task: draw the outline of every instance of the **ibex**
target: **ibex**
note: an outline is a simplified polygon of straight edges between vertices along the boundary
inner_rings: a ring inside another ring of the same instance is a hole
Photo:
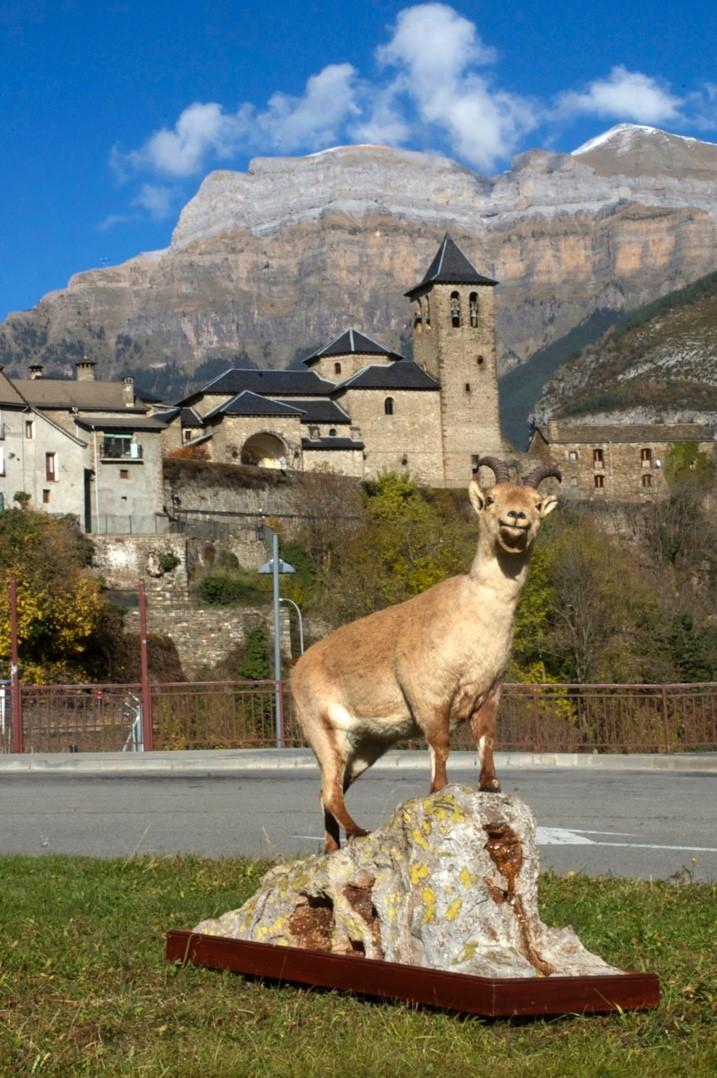
[[[542,521],[557,505],[556,497],[540,495],[538,485],[548,477],[562,478],[559,469],[539,466],[519,485],[511,484],[507,464],[494,457],[482,457],[478,463],[493,470],[496,483],[486,492],[473,480],[467,493],[480,522],[477,551],[468,574],[450,578],[410,599],[338,628],[307,651],[293,670],[291,689],[299,722],[321,768],[326,853],[339,849],[341,826],[349,839],[366,833],[348,813],[343,796],[353,782],[398,740],[424,734],[432,756],[432,793],[445,787],[450,733],[459,723],[470,721],[480,764],[479,790],[500,791],[493,760],[496,709],[512,643],[516,607],[526,576],[532,547]]]

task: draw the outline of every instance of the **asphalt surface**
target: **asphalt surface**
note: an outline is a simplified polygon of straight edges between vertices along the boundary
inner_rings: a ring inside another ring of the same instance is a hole
[[[46,854],[63,853],[122,858],[139,853],[192,852],[208,856],[245,855],[273,857],[317,851],[321,844],[321,824],[318,806],[318,770],[308,767],[217,773],[182,774],[2,772],[0,776],[0,853]],[[686,871],[699,881],[717,881],[717,771],[674,771],[511,767],[499,769],[504,792],[518,794],[532,807],[537,819],[542,865],[561,873],[570,871],[647,878],[665,878]],[[401,800],[428,792],[428,763],[425,769],[374,770],[361,778],[348,795],[349,808],[362,825],[373,828],[386,820]],[[475,769],[452,768],[450,780],[475,786]]]

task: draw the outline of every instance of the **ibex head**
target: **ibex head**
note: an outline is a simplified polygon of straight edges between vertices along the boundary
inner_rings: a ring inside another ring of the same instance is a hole
[[[489,490],[482,490],[475,479],[469,486],[469,496],[474,509],[479,516],[482,534],[503,552],[513,555],[524,555],[529,551],[537,535],[542,521],[557,506],[557,497],[550,495],[546,496],[539,493],[538,487],[543,480],[552,477],[562,480],[559,468],[539,465],[518,485],[511,482],[508,465],[496,457],[481,457],[478,462],[478,467],[487,467],[494,471],[496,482]]]

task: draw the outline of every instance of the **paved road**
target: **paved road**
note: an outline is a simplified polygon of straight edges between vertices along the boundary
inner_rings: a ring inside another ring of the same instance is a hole
[[[317,773],[285,770],[206,776],[95,776],[31,774],[3,774],[0,781],[0,853],[70,853],[97,856],[125,856],[136,852],[282,856],[288,853],[315,852],[320,846]],[[531,805],[538,819],[542,864],[562,873],[572,870],[596,874],[665,878],[687,867],[699,880],[717,880],[717,773],[508,769],[501,772],[505,792],[517,793]],[[375,771],[364,776],[349,793],[350,808],[361,823],[372,828],[387,818],[399,801],[427,791],[427,777],[416,770],[396,773]],[[452,771],[451,780],[474,785],[475,771]]]

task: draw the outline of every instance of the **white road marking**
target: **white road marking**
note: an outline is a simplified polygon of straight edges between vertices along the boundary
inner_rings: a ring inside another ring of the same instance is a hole
[[[536,830],[537,843],[544,846],[573,844],[607,846],[612,847],[674,850],[688,852],[706,852],[717,853],[717,848],[684,846],[680,845],[655,844],[626,842],[598,841],[585,836],[592,835],[614,835],[618,837],[630,837],[631,833],[573,830],[563,828],[543,827],[538,826]]]

